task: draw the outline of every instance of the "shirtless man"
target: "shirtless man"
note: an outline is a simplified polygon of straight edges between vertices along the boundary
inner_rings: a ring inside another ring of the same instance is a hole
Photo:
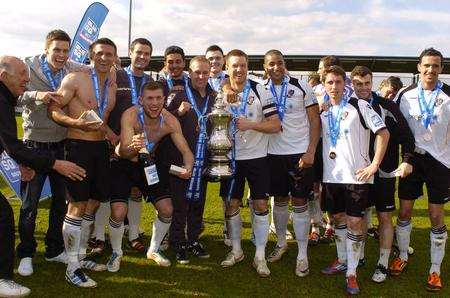
[[[86,179],[80,182],[68,180],[67,187],[69,200],[68,211],[64,220],[63,233],[65,248],[68,255],[68,264],[66,272],[67,281],[79,287],[96,287],[96,282],[89,278],[80,268],[84,268],[96,271],[103,271],[107,267],[85,259],[87,245],[94,219],[95,212],[101,202],[108,200],[109,184],[108,180],[109,172],[109,148],[106,138],[111,135],[110,130],[106,125],[109,114],[115,103],[115,83],[115,79],[110,77],[110,70],[117,56],[117,49],[114,43],[105,37],[94,42],[89,49],[93,68],[90,73],[71,73],[64,78],[58,91],[63,96],[60,103],[52,103],[49,107],[49,116],[58,123],[68,127],[66,147],[67,160],[75,162],[86,169],[87,175]],[[67,115],[61,108],[67,107]],[[95,116],[101,118],[95,121]]]
[[[121,130],[120,143],[116,150],[121,159],[122,164],[117,172],[112,169],[116,181],[111,186],[113,194],[125,198],[129,196],[132,186],[137,185],[147,201],[153,203],[157,212],[157,217],[154,222],[150,246],[147,252],[147,258],[154,261],[160,266],[168,267],[172,263],[159,250],[160,244],[170,227],[173,209],[169,187],[169,174],[159,153],[155,154],[155,145],[166,136],[170,136],[175,146],[181,153],[185,170],[176,174],[179,178],[186,179],[190,178],[194,162],[194,158],[186,140],[183,135],[179,121],[169,112],[164,107],[165,100],[163,88],[163,84],[159,82],[149,82],[144,85],[139,104],[130,108],[123,113],[121,121]],[[120,267],[121,237],[116,241],[112,242],[113,253],[108,264],[108,270],[117,271]],[[153,182],[147,174],[150,170],[153,177],[158,177]],[[119,213],[120,209],[113,209],[112,213]],[[119,214],[113,214],[116,218]],[[113,195],[112,200],[116,199]],[[120,214],[124,217],[125,213]]]

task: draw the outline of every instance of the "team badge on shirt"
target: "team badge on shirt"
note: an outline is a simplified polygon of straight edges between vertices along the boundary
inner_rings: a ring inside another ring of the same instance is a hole
[[[434,107],[437,107],[443,103],[443,99],[441,98],[437,100],[436,101],[434,105],[436,106]]]
[[[376,127],[382,125],[383,123],[382,118],[377,115],[372,115],[371,117],[371,121],[374,126]]]
[[[344,111],[342,115],[342,118],[340,119],[345,120],[348,116],[349,115],[348,111]]]
[[[256,98],[252,95],[249,96],[247,101],[248,105],[252,105],[255,99]]]
[[[289,98],[290,98],[294,95],[295,91],[292,89],[288,91],[287,96]]]

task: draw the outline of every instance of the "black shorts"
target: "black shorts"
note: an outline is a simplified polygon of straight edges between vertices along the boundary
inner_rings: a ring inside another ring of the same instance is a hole
[[[368,207],[375,206],[377,212],[391,212],[395,210],[395,190],[396,178],[381,178],[377,175],[375,175],[374,180],[374,184],[371,184],[369,188],[369,198]]]
[[[350,184],[328,183],[323,183],[323,189],[322,191],[325,202],[326,210],[333,214],[345,212],[348,216],[360,217],[364,217],[368,202],[369,184]]]
[[[281,155],[275,155],[269,154],[268,157],[270,173],[270,179],[271,183],[270,192],[270,196],[277,196],[286,197],[290,194],[293,198],[310,198],[313,194],[314,171],[312,167],[302,169],[298,172],[298,162],[303,154]]]
[[[429,154],[428,153],[424,154],[415,153],[413,160],[413,172],[407,177],[400,179],[399,186],[399,198],[403,200],[414,200],[423,195],[423,183],[426,184],[428,196],[428,202],[435,204],[444,204],[448,202],[450,198],[450,169],[438,161]]]
[[[79,166],[85,169],[87,176],[81,181],[74,181],[68,178],[67,179],[67,189],[71,201],[78,202],[84,202],[93,199],[102,202],[108,201],[109,197],[110,173],[109,146],[107,141],[93,141],[73,139],[67,139],[65,144],[66,160],[76,163]]]
[[[268,199],[270,188],[270,175],[268,161],[267,157],[265,157],[247,160],[236,160],[236,169],[234,179],[234,186],[231,193],[231,198],[238,199],[242,199],[245,188],[245,182],[247,179],[249,186],[251,195],[253,200],[264,199]],[[221,182],[220,187],[220,196],[227,199],[230,186],[233,179],[229,179]]]
[[[161,199],[171,198],[168,185],[168,172],[164,171],[164,167],[161,167],[159,163],[156,163],[158,173],[159,183],[149,186],[148,184],[143,170],[139,164],[126,159],[115,159],[111,161],[111,203],[118,202],[128,203],[128,199],[130,196],[132,187],[138,187],[147,202],[150,202],[154,204]]]

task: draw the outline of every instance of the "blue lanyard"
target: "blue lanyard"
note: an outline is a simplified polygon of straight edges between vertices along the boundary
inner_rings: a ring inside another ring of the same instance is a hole
[[[201,113],[197,105],[191,89],[189,86],[187,77],[184,77],[184,81],[185,89],[187,97],[197,116],[199,124],[200,131],[196,143],[195,160],[193,169],[193,173],[190,179],[188,189],[186,195],[187,200],[198,200],[200,197],[200,193],[202,174],[202,169],[204,164],[207,134],[206,127],[206,113],[208,108],[209,100],[209,95],[207,98]]]
[[[142,106],[139,106],[138,118],[143,130],[144,138],[145,138],[145,142],[148,153],[152,152],[153,146],[154,148],[155,142],[153,141],[149,141],[149,138],[147,133],[145,129],[144,114],[144,110]],[[161,112],[160,117],[160,128],[162,128],[164,119],[164,118]]]
[[[55,76],[54,77],[52,73],[47,60],[46,57],[42,56],[39,58],[40,64],[40,66],[41,70],[45,76],[53,91],[56,91],[60,84],[65,74],[64,70],[62,69],[57,72]]]
[[[442,87],[442,82],[438,81],[430,96],[428,103],[426,102],[425,95],[422,85],[422,81],[418,81],[418,95],[419,107],[420,107],[422,123],[426,129],[427,129],[430,124],[431,124],[434,117],[434,109],[436,100],[439,93]]]
[[[372,106],[373,106],[374,99],[373,95],[369,102],[371,107]]]
[[[139,90],[136,89],[136,85],[135,80],[133,74],[131,70],[131,66],[128,66],[125,70],[128,76],[131,92],[132,100],[132,104],[134,105],[138,104],[138,99],[142,90],[143,87],[147,81],[145,74],[143,74],[140,88],[139,89]]]
[[[336,147],[340,131],[340,125],[342,118],[342,112],[344,108],[347,104],[348,100],[346,96],[344,96],[341,101],[339,105],[336,118],[334,118],[333,111],[333,107],[335,106],[330,106],[328,112],[328,126],[330,138],[332,145],[332,147]]]
[[[104,92],[104,97],[105,98],[101,99],[101,95],[99,83],[98,76],[94,68],[93,68],[91,72],[91,76],[94,88],[96,100],[97,102],[99,114],[103,120],[104,112],[108,104],[109,92],[109,88],[108,79],[106,79],[103,90]]]
[[[231,106],[232,114],[233,112],[234,118],[232,122],[231,121],[232,141],[233,144],[231,152],[231,167],[234,175],[236,168],[236,136],[237,130],[235,120],[240,116],[246,114],[246,108],[248,100],[248,96],[251,89],[250,81],[248,79],[243,91],[243,95],[239,109],[236,107]],[[235,178],[233,174],[233,178],[230,180],[229,185],[228,193],[226,199],[228,205],[231,200],[231,198],[235,183]]]
[[[272,80],[270,80],[270,90],[275,99],[276,105],[280,119],[282,122],[283,120],[286,108],[287,91],[287,87],[289,79],[290,78],[286,76],[283,78],[282,85],[280,94],[279,98],[278,96],[274,85]]]
[[[208,81],[210,85],[213,89],[213,90],[217,92],[219,91],[222,84],[225,78],[225,73],[223,72],[221,72],[218,77],[214,78],[210,77],[208,80]]]
[[[166,79],[168,87],[169,87],[169,91],[170,90],[174,87],[173,80],[170,74],[167,74],[167,79]],[[186,76],[183,72],[183,80],[184,80]]]

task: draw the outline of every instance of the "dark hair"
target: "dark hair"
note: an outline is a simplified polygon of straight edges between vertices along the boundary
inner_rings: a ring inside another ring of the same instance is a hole
[[[319,84],[320,84],[320,77],[318,73],[314,72],[310,73],[309,72],[308,79],[308,83],[309,83],[311,87],[313,87]],[[311,82],[313,83],[310,83]]]
[[[436,56],[440,57],[441,62],[441,66],[442,64],[444,59],[442,53],[439,51],[431,47],[431,48],[424,49],[421,53],[419,57],[419,65],[422,61],[422,58],[426,56]]]
[[[339,58],[333,55],[329,55],[331,56],[326,56],[321,58],[320,60],[323,64],[324,69],[325,68],[336,65],[342,67],[342,64]]]
[[[325,82],[325,79],[327,75],[331,73],[342,77],[345,82],[346,75],[345,72],[342,67],[335,65],[329,67],[324,69],[323,77],[322,78],[322,82]]]
[[[146,45],[150,47],[150,52],[154,51],[151,43],[148,39],[144,38],[138,38],[134,40],[133,40],[130,46],[130,48],[133,52],[135,46],[138,44]]]
[[[390,76],[382,81],[379,88],[380,89],[386,86],[391,86],[397,91],[403,88],[403,84],[400,78],[396,76]]]
[[[183,60],[185,59],[185,54],[182,48],[178,46],[170,46],[165,50],[164,54],[164,58],[166,59],[168,55],[173,54],[179,54],[181,55]]]
[[[210,51],[220,51],[222,55],[224,54],[222,49],[217,45],[212,45],[210,46],[206,49],[205,54]]]
[[[372,79],[373,75],[372,72],[368,67],[364,66],[355,66],[350,75],[350,79],[351,77],[352,81],[354,77],[357,76],[363,77],[367,75],[370,75]]]
[[[235,56],[240,57],[244,57],[248,63],[248,55],[244,52],[242,50],[236,49],[232,49],[234,50],[229,51],[226,56],[225,59],[228,63],[228,61],[230,58]]]
[[[142,88],[142,95],[145,90],[150,90],[152,91],[160,89],[163,93],[164,92],[164,88],[162,83],[158,81],[151,81],[144,84],[144,86]]]
[[[47,49],[51,42],[54,41],[65,41],[69,43],[70,44],[71,43],[71,39],[69,35],[64,31],[59,29],[57,29],[50,31],[47,35],[45,41],[45,48]]]
[[[282,53],[281,52],[281,51],[274,49],[270,49],[272,50],[267,51],[264,56],[264,60],[265,60],[267,56],[272,55],[276,55],[281,56],[284,60],[284,57]]]
[[[113,41],[111,39],[107,38],[100,38],[93,42],[89,47],[89,57],[92,58],[93,54],[93,50],[95,46],[100,44],[101,45],[109,45],[113,47],[114,49],[115,54],[117,55],[117,47]]]

